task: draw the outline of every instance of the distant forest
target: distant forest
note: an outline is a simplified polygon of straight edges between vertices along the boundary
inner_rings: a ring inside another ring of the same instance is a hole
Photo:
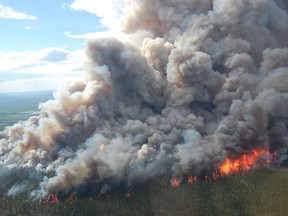
[[[52,91],[41,91],[37,92],[32,92],[10,93],[0,93],[0,130],[3,130],[6,126],[10,126],[22,120],[25,120],[29,118],[29,116],[33,115],[33,114],[37,113],[38,109],[39,103],[44,102],[52,98]]]

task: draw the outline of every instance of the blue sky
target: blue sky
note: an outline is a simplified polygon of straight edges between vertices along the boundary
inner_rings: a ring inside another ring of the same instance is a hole
[[[110,30],[121,13],[124,0],[20,0],[0,0],[0,26],[1,30],[0,45],[0,92],[36,91],[43,90],[56,89],[58,85],[70,79],[78,79],[83,73],[83,68],[85,41],[89,38],[107,35]]]
[[[83,11],[79,11],[73,10],[70,6],[73,1],[49,0],[1,0],[0,4],[18,12],[24,13],[35,17],[35,19],[14,19],[12,18],[0,19],[0,24],[2,31],[0,45],[2,51],[19,51],[35,49],[42,49],[48,47],[59,47],[71,50],[76,49],[83,48],[84,39],[80,40],[81,39],[76,40],[72,38],[67,37],[67,32],[74,34],[83,34],[89,32],[105,30],[105,27],[99,22],[99,18],[94,14]]]

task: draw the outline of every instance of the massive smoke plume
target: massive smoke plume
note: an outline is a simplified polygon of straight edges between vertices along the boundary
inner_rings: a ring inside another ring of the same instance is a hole
[[[105,191],[110,187],[121,184],[128,186],[162,174],[169,174],[173,176],[196,175],[213,171],[229,154],[237,155],[256,148],[279,151],[280,158],[286,156],[288,141],[288,17],[285,1],[279,0],[127,0],[121,23],[123,32],[134,35],[135,41],[123,42],[113,38],[88,40],[86,51],[89,60],[85,63],[86,71],[85,78],[64,84],[54,95],[54,99],[40,105],[40,114],[25,121],[6,128],[0,135],[0,158],[2,172],[18,167],[40,173],[45,176],[38,185],[37,193],[44,195],[56,192],[69,192],[90,185],[97,185]],[[18,182],[11,190],[20,185],[22,189],[23,182]]]

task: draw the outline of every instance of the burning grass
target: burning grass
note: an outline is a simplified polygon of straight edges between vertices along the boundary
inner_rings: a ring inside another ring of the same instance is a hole
[[[0,198],[0,208],[1,216],[16,215],[71,215],[149,215],[195,215],[199,216],[220,215],[251,215],[260,216],[287,215],[288,209],[287,203],[288,197],[288,168],[275,171],[269,170],[261,170],[256,172],[223,177],[216,181],[205,181],[205,178],[201,179],[197,179],[197,183],[185,184],[180,184],[175,190],[171,185],[169,181],[169,177],[163,177],[153,181],[143,187],[137,189],[129,196],[121,192],[106,195],[101,197],[97,196],[84,199],[79,199],[73,203],[67,202],[70,198],[63,202],[53,205],[49,203],[44,205],[30,201],[24,193],[20,194],[14,197],[9,197],[2,195]],[[188,176],[187,183],[189,183],[189,178]],[[50,202],[53,199],[49,198]],[[72,195],[71,199],[74,199]]]
[[[228,157],[222,164],[219,168],[219,174],[222,176],[229,175],[237,173],[249,171],[253,169],[253,168],[257,168],[270,163],[273,156],[269,151],[265,150],[258,150],[254,149],[251,153],[247,153],[242,155],[238,158],[236,159],[230,158]]]

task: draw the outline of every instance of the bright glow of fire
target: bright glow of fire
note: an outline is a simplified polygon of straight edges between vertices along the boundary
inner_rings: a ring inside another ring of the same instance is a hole
[[[60,203],[60,201],[57,196],[56,194],[53,194],[49,195],[50,196],[44,198],[42,202],[42,204],[56,204]]]
[[[49,196],[43,198],[42,203],[43,204],[49,204],[53,205],[54,204],[58,204],[62,202],[59,198],[58,198],[56,194],[52,193],[54,194],[50,194]],[[70,204],[75,203],[77,200],[77,198],[75,194],[72,194],[64,201],[63,202],[66,202]]]
[[[187,182],[189,184],[196,184],[198,181],[197,176],[192,177],[194,176],[189,176]]]
[[[206,182],[214,180],[215,181],[219,179],[224,176],[235,174],[242,172],[246,172],[255,168],[259,168],[265,164],[268,164],[275,160],[277,160],[278,156],[277,152],[271,153],[266,150],[254,150],[250,153],[242,154],[239,158],[235,159],[227,157],[224,162],[220,166],[218,169],[213,172],[211,176],[205,175],[204,180]],[[56,194],[51,194],[43,199],[42,204],[57,204],[61,202],[59,198],[58,198]],[[190,184],[198,184],[198,176],[188,176],[187,183]],[[72,193],[65,201],[70,204],[76,202],[77,200],[76,196]],[[179,187],[180,181],[174,176],[172,183],[173,188]],[[130,197],[132,194],[130,191],[126,192],[126,197]]]
[[[252,151],[252,152],[244,154],[235,159],[230,157],[226,158],[223,163],[219,166],[219,168],[214,171],[211,175],[207,176],[207,175],[203,176],[203,181],[206,182],[216,181],[220,179],[221,179],[221,177],[248,171],[259,168],[266,164],[266,165],[278,159],[278,155],[277,152],[270,153],[269,151],[265,150],[258,150],[256,149]],[[188,184],[197,184],[198,182],[198,177],[196,176],[188,176],[187,181]],[[172,181],[172,185],[175,189],[176,188],[181,184],[175,176]]]
[[[245,172],[251,170],[256,167],[258,167],[264,164],[269,164],[271,161],[271,154],[266,150],[253,150],[253,152],[251,153],[244,154],[237,159],[235,159],[227,158],[222,164],[219,168],[219,171],[221,176],[225,176],[241,172]]]
[[[174,177],[172,184],[173,187],[175,188],[179,187],[180,183],[176,177]]]

